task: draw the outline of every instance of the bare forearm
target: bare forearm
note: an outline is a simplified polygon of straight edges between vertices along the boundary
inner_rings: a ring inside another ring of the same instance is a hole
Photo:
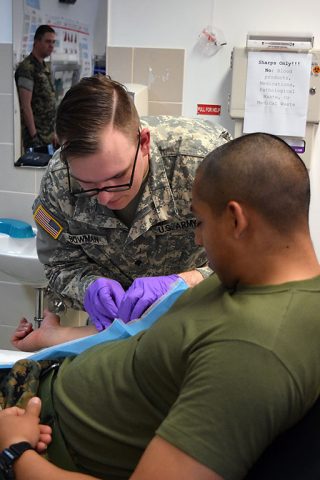
[[[32,110],[31,105],[25,105],[24,107],[23,105],[22,113],[24,120],[28,130],[31,137],[34,137],[36,134],[37,133]]]
[[[80,327],[67,327],[61,326],[56,320],[55,324],[50,324],[46,318],[45,318],[40,328],[33,330],[31,324],[24,319],[21,320],[20,323],[11,339],[13,346],[18,349],[24,351],[37,351],[43,348],[49,347],[80,338],[92,335],[97,333],[96,328],[92,325]]]
[[[48,333],[46,336],[46,347],[48,347],[69,341],[88,336],[98,333],[94,325],[90,325],[86,326],[76,327],[61,326],[58,328],[52,329],[48,329]]]
[[[79,473],[63,470],[50,463],[35,452],[36,451],[28,450],[15,462],[14,470],[16,480],[44,480],[42,479],[51,480],[82,480],[92,479],[97,478]]]
[[[189,287],[193,287],[199,283],[203,280],[203,276],[202,275],[199,271],[195,270],[191,270],[193,271],[183,272],[178,274],[187,284]]]

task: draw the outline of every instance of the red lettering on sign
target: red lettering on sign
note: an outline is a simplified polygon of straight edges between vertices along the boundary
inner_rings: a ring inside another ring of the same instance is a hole
[[[221,105],[205,104],[197,104],[197,114],[200,115],[220,115],[221,113]]]

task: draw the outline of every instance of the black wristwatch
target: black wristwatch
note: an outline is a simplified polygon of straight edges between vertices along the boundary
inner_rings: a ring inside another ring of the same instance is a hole
[[[5,480],[14,480],[13,464],[15,460],[16,460],[27,450],[33,449],[30,443],[26,442],[18,442],[20,443],[13,444],[9,447],[4,449],[0,454],[0,470]]]

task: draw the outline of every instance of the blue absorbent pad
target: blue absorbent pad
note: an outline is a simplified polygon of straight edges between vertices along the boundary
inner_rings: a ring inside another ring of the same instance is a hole
[[[26,357],[30,359],[36,360],[58,359],[67,357],[77,355],[95,345],[116,340],[127,338],[147,329],[166,312],[188,287],[182,279],[178,279],[172,286],[169,291],[150,307],[140,319],[132,320],[126,324],[121,319],[115,319],[112,324],[108,328],[97,334],[74,340],[43,349],[35,353],[18,352],[15,361],[4,362],[0,362],[0,368],[9,368],[14,364],[17,359]]]

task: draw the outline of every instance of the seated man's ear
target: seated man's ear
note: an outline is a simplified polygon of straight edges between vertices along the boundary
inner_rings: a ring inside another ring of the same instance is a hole
[[[150,152],[150,132],[148,128],[143,128],[140,133],[140,147],[143,155],[148,155]]]
[[[245,232],[248,226],[249,222],[247,212],[243,206],[239,203],[235,201],[229,201],[227,205],[227,211],[229,218],[231,222],[232,234],[235,239],[239,239]]]

